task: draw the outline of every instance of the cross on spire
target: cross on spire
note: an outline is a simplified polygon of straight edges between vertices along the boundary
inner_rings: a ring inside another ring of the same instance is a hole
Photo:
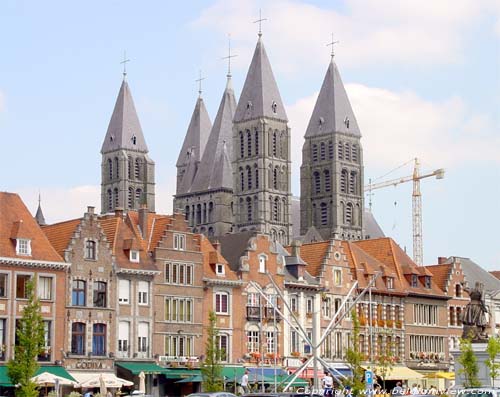
[[[259,19],[253,22],[254,23],[259,23],[259,29],[258,36],[261,37],[262,35],[262,31],[261,27],[262,25],[262,21],[267,21],[267,18],[262,18],[261,8],[260,10],[259,8]]]
[[[130,63],[130,59],[127,59],[126,55],[126,51],[124,51],[123,61],[120,62],[120,64],[123,64],[123,76],[125,80],[127,73],[126,69],[126,65],[129,61]]]
[[[237,57],[237,55],[231,55],[231,45],[230,34],[228,34],[228,56],[221,58],[225,60],[226,58],[228,61],[228,72],[227,76],[228,78],[231,77],[231,58]]]
[[[339,43],[339,41],[335,41],[334,39],[334,35],[332,32],[332,41],[329,43],[325,45],[327,46],[331,46],[331,57],[333,61],[333,59],[335,54],[334,53],[334,45]]]
[[[202,74],[200,69],[199,74],[199,78],[195,80],[195,81],[199,83],[199,88],[198,93],[199,91],[199,96],[201,97],[202,90],[202,86],[201,82],[206,78],[201,76],[203,75]]]

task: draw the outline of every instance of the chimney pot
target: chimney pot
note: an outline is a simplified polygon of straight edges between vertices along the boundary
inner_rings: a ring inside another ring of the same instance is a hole
[[[292,250],[292,256],[297,258],[300,257],[300,252],[301,242],[297,240],[293,240],[291,244]]]
[[[446,257],[438,257],[438,264],[444,264],[446,263],[447,259]]]
[[[120,217],[124,216],[123,215],[123,208],[119,207],[115,208],[115,216]]]
[[[88,206],[87,208],[87,212],[90,214],[94,214],[95,207],[93,206]]]

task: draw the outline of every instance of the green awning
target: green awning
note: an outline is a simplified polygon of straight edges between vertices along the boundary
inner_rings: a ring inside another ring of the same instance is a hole
[[[201,371],[199,369],[177,368],[162,368],[163,370],[161,373],[168,379],[180,379],[193,377],[197,375],[201,375]]]
[[[176,383],[199,383],[203,382],[203,379],[201,375],[197,375],[187,378],[185,378],[175,382]]]
[[[47,372],[57,376],[65,378],[72,381],[77,382],[67,371],[64,367],[60,366],[40,366],[38,370],[36,371],[35,376],[36,376],[42,373]]]
[[[0,386],[5,387],[13,387],[14,385],[12,384],[10,379],[8,375],[7,374],[7,366],[0,366]]]
[[[288,384],[291,379],[292,379],[293,375],[294,374],[290,375],[280,375],[276,377],[276,381],[283,386]],[[289,386],[294,387],[305,387],[309,385],[309,383],[304,379],[297,377],[294,382]]]
[[[159,374],[163,373],[167,369],[158,365],[153,362],[116,362],[116,365],[131,372],[134,375],[139,375],[142,371],[145,374]]]
[[[241,366],[226,366],[222,368],[222,375],[226,380],[227,382],[231,382],[239,379],[244,375],[245,371],[245,367]]]

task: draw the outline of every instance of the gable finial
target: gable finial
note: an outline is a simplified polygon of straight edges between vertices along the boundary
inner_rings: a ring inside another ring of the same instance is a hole
[[[232,55],[231,52],[231,36],[232,35],[228,34],[228,56],[221,58],[225,60],[226,58],[228,61],[228,72],[227,77],[230,78],[231,76],[231,58],[237,57],[237,55],[236,54]]]
[[[126,69],[126,65],[129,61],[130,63],[130,59],[127,59],[126,55],[126,51],[124,51],[123,61],[120,62],[120,64],[123,64],[123,78],[125,81],[127,73]]]
[[[262,18],[261,8],[260,10],[259,8],[259,19],[253,22],[254,23],[259,23],[259,31],[258,33],[259,39],[262,35],[262,21],[267,21],[267,18]]]
[[[202,91],[202,82],[205,78],[206,77],[202,77],[202,73],[200,69],[199,74],[199,78],[195,80],[195,81],[199,83],[199,88],[198,93],[199,91],[199,97],[201,97]]]
[[[335,41],[334,39],[334,35],[332,32],[332,41],[329,43],[325,45],[327,46],[331,46],[331,57],[332,61],[335,55],[334,50],[334,45],[339,43],[339,41]]]

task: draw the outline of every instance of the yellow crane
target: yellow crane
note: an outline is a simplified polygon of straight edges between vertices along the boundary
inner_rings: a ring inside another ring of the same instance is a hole
[[[445,171],[442,167],[426,174],[420,175],[420,164],[418,158],[414,158],[414,169],[412,175],[372,184],[370,179],[369,185],[365,186],[365,191],[369,191],[370,201],[369,205],[371,210],[371,199],[372,191],[378,189],[390,186],[396,186],[403,183],[413,181],[412,206],[413,239],[413,256],[414,262],[418,265],[423,265],[423,259],[422,226],[422,197],[420,189],[420,182],[422,179],[435,176],[438,179],[443,179]]]

